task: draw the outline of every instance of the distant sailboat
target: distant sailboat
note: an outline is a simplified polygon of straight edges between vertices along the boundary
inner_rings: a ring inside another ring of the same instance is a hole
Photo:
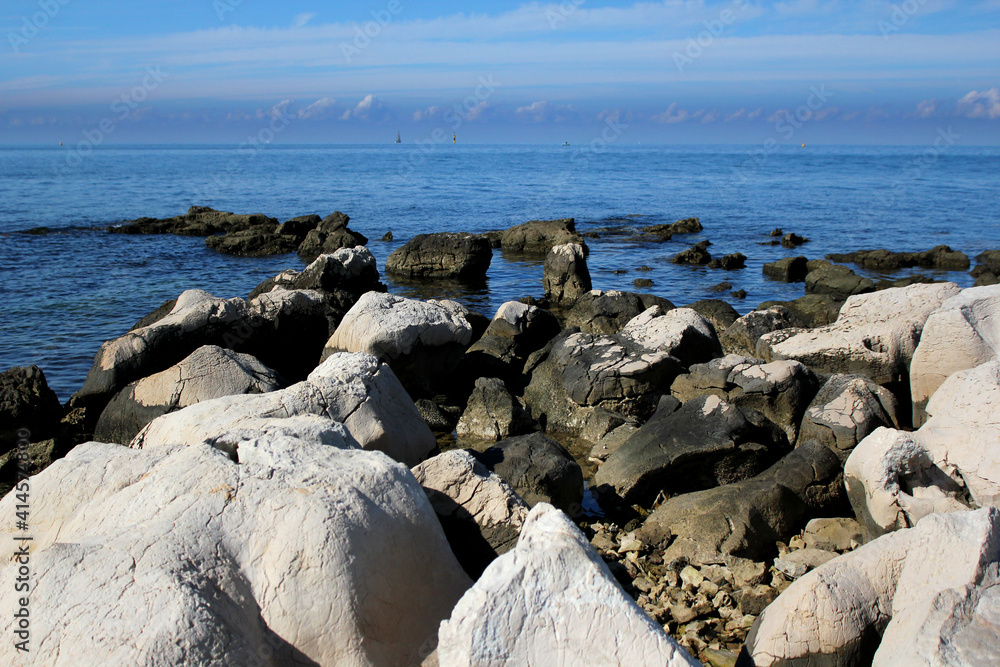
[[[457,133],[454,133],[453,136],[453,144],[456,144],[457,142]]]
[[[395,142],[396,144],[400,144],[402,143],[400,134],[401,133],[397,132],[397,136]]]

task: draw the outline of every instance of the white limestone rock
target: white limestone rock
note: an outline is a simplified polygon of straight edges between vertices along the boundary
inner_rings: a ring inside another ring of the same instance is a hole
[[[492,563],[473,587],[459,601],[448,620],[441,623],[437,658],[441,667],[481,665],[588,665],[649,664],[692,667],[700,664],[678,645],[623,592],[605,565],[573,523],[563,513],[544,503],[534,506],[523,527],[517,547]]]
[[[900,381],[905,378],[927,317],[947,299],[959,293],[959,287],[953,283],[919,284],[848,297],[836,322],[813,330],[786,329],[764,334],[758,341],[757,352],[767,360],[782,359],[797,360],[818,371],[827,373],[862,374],[881,385]]]
[[[913,528],[886,535],[850,553],[837,557],[794,582],[759,616],[748,636],[744,652],[756,667],[791,664],[828,665],[872,664],[878,667],[902,665],[992,665],[1000,663],[1000,643],[996,642],[996,605],[1000,551],[1000,509],[986,508],[972,512],[932,515]]]
[[[996,358],[1000,349],[1000,284],[966,289],[945,301],[928,318],[910,368],[910,383],[914,409],[914,426],[920,426],[926,418],[925,407],[929,399],[945,380],[956,371],[973,368]]]
[[[364,449],[381,451],[409,466],[419,464],[436,445],[435,438],[390,368],[370,355],[341,353],[331,357],[310,374],[307,380],[282,390],[260,395],[231,396],[205,401],[176,412],[161,416],[150,423],[133,440],[130,447],[148,449],[169,445],[207,443],[223,448],[221,434],[242,428],[260,427],[262,421],[281,421],[299,415],[315,415],[344,425],[349,433]]]
[[[454,559],[424,493],[407,469],[381,454],[282,438],[243,440],[236,446],[240,464],[208,445],[138,450],[98,443],[83,444],[31,480],[32,524],[32,663],[61,666],[162,664],[195,666],[312,664],[327,665],[415,665],[427,653],[437,626],[471,582]],[[10,494],[0,502],[0,534],[7,544],[14,544],[16,496]],[[11,596],[4,596],[1,630],[8,639],[15,635]],[[13,592],[19,564],[7,561],[0,570],[0,585]],[[0,664],[22,663],[10,639],[0,644]],[[341,426],[341,445],[351,444]]]

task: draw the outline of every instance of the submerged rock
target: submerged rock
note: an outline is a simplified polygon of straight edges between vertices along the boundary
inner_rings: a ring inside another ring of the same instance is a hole
[[[927,251],[919,252],[894,252],[883,249],[873,250],[862,250],[851,253],[827,255],[827,259],[837,262],[847,262],[854,263],[866,269],[875,270],[897,270],[903,268],[919,267],[943,270],[956,270],[961,271],[968,270],[970,263],[969,258],[963,253],[952,250],[948,245],[939,245]]]
[[[162,219],[144,217],[116,226],[108,227],[108,232],[123,234],[173,234],[187,236],[209,236],[239,232],[261,227],[272,233],[277,226],[279,221],[262,214],[235,214],[231,212],[217,211],[209,207],[192,206],[185,215]]]

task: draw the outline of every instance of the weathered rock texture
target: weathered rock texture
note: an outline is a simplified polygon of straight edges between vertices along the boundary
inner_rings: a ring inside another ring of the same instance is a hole
[[[57,431],[63,410],[56,395],[48,386],[43,372],[36,366],[15,367],[0,373],[0,454],[16,446],[19,431],[28,431],[27,438],[32,442],[37,442],[49,437]]]
[[[926,318],[948,298],[960,292],[959,287],[951,282],[929,285],[917,285],[850,297],[844,305],[836,322],[827,326],[807,331],[787,329],[765,334],[758,341],[757,352],[766,359],[795,359],[818,371],[829,373],[861,374],[882,385],[908,380],[908,369]]]
[[[515,397],[511,396],[501,379],[484,377],[476,380],[474,388],[470,396],[467,406],[456,427],[456,432],[459,437],[470,437],[483,440],[496,441],[529,431],[532,424],[530,416]]]
[[[959,371],[946,380],[929,402],[927,408],[930,418],[919,430],[911,433],[880,428],[859,443],[845,464],[846,485],[856,514],[871,536],[913,525],[922,518],[936,512],[965,511],[969,502],[977,506],[1000,506],[1000,450],[997,446],[997,433],[1000,428],[1000,361],[992,361],[970,370]]]
[[[476,580],[496,557],[514,548],[530,508],[507,483],[480,463],[468,451],[452,450],[431,458],[414,468],[412,472],[425,491],[439,519],[453,551],[467,573]]]
[[[850,262],[867,269],[874,270],[893,270],[916,267],[961,271],[968,270],[971,261],[965,254],[958,251],[953,251],[948,245],[939,245],[927,251],[917,252],[894,252],[883,249],[857,251],[852,253],[827,255],[826,259],[838,262]]]
[[[584,247],[578,244],[566,244],[553,247],[546,256],[543,272],[543,286],[546,297],[553,302],[567,305],[571,304],[583,294],[589,292],[592,286],[590,274],[586,262],[586,255]]]
[[[996,358],[1000,349],[1000,285],[967,289],[943,302],[927,319],[919,344],[913,356],[910,372],[910,384],[914,414],[913,424],[918,427],[926,419],[925,408],[928,400],[947,377],[957,371],[974,367]]]
[[[575,231],[575,220],[571,218],[547,221],[531,221],[510,228],[501,233],[500,240],[501,248],[505,251],[539,254],[548,253],[553,247],[565,244],[583,244],[583,238]]]
[[[298,416],[317,416],[316,424],[342,423],[353,438],[365,449],[381,451],[409,466],[417,465],[437,446],[434,436],[421,418],[415,406],[389,367],[366,353],[334,355],[317,368],[305,381],[279,391],[256,395],[228,396],[201,402],[182,410],[161,416],[146,426],[131,443],[131,447],[149,449],[176,444],[209,444],[233,454],[233,443],[223,436],[229,432],[266,428],[295,433],[298,438],[309,439],[302,430],[302,422],[292,421]],[[326,434],[321,427],[315,441],[322,442]]]
[[[592,290],[578,297],[572,308],[566,315],[566,322],[568,327],[578,327],[583,333],[606,334],[616,334],[631,320],[653,306],[658,306],[665,312],[674,308],[673,304],[666,299],[652,295],[629,292]]]
[[[824,665],[872,664],[876,666],[917,665],[993,665],[1000,661],[1000,636],[996,621],[1000,600],[1000,510],[990,508],[967,513],[932,515],[913,528],[885,536],[833,560],[796,581],[765,610],[752,627],[739,664],[760,666],[797,664]]]
[[[128,444],[144,426],[161,415],[178,410],[208,399],[240,394],[258,394],[278,390],[281,385],[280,378],[271,370],[250,355],[240,354],[215,346],[203,346],[176,365],[129,385],[113,398],[100,416],[93,435],[98,441]]]
[[[524,396],[534,418],[543,420],[548,427],[571,431],[579,431],[592,411],[600,407],[629,416],[648,418],[676,375],[686,366],[719,356],[721,349],[712,326],[691,309],[677,309],[664,313],[657,305],[631,320],[617,335],[598,335],[581,333],[572,329],[557,337],[550,345],[532,357],[525,369],[531,379]]]
[[[85,443],[32,480],[32,603],[46,605],[31,616],[31,656],[35,664],[72,665],[172,664],[197,666],[273,664],[418,664],[437,627],[470,583],[451,552],[427,498],[408,470],[380,453],[352,450],[344,432],[340,441],[320,446],[289,438],[247,438],[237,444],[239,464],[209,445],[139,451],[109,444]],[[8,640],[0,644],[0,661],[9,665],[23,660],[14,647],[13,598],[6,596],[1,627]],[[1,502],[0,535],[13,545],[16,497],[9,495]],[[8,561],[0,572],[0,583],[13,592],[19,564]]]
[[[484,281],[492,259],[492,250],[488,239],[484,236],[465,233],[419,234],[389,255],[386,264],[386,273],[407,278],[450,278],[469,281]]]
[[[549,665],[605,665],[650,664],[693,667],[700,664],[672,640],[624,593],[598,555],[568,518],[549,505],[541,504],[532,509],[522,530],[517,548],[497,559],[455,607],[450,618],[441,624],[437,657],[441,667],[454,667],[490,664]]]
[[[879,427],[900,427],[897,415],[898,404],[892,393],[863,376],[855,375],[833,375],[822,387],[807,410],[802,421],[800,438],[804,441],[814,439],[827,446],[844,461],[858,443]]]
[[[783,432],[754,410],[743,410],[714,396],[701,396],[691,400],[675,412],[660,411],[637,431],[623,446],[610,456],[594,477],[593,484],[598,491],[617,494],[629,505],[636,502],[648,506],[662,490],[670,494],[683,493],[744,480],[761,472],[788,451],[788,442]]]
[[[512,301],[502,304],[480,339],[469,347],[462,362],[463,374],[470,377],[491,376],[498,377],[513,385],[519,380],[526,360],[530,354],[544,347],[560,330],[559,322],[548,310]]]
[[[366,245],[368,241],[367,237],[348,228],[349,216],[339,212],[335,212],[321,221],[315,228],[308,232],[297,250],[299,254],[305,261],[310,261],[323,254],[333,253],[342,248],[352,248]]]
[[[737,319],[720,334],[720,342],[725,352],[753,357],[756,353],[757,342],[764,334],[780,330],[792,328],[803,328],[803,323],[789,309],[783,306],[774,306],[768,309],[753,311]]]

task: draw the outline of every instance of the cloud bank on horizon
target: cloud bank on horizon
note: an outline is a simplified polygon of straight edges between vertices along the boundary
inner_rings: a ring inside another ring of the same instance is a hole
[[[783,0],[721,0],[493,2],[485,10],[470,12],[455,0],[388,0],[324,4],[294,0],[277,4],[246,0],[154,0],[126,5],[108,0],[14,0],[0,15],[0,143],[45,143],[74,136],[111,120],[107,142],[235,142],[281,118],[280,142],[383,142],[400,129],[409,139],[460,132],[464,142],[585,141],[607,128],[629,128],[629,142],[759,142],[762,137],[830,143],[924,143],[938,129],[955,125],[966,144],[1000,143],[1000,0]]]

